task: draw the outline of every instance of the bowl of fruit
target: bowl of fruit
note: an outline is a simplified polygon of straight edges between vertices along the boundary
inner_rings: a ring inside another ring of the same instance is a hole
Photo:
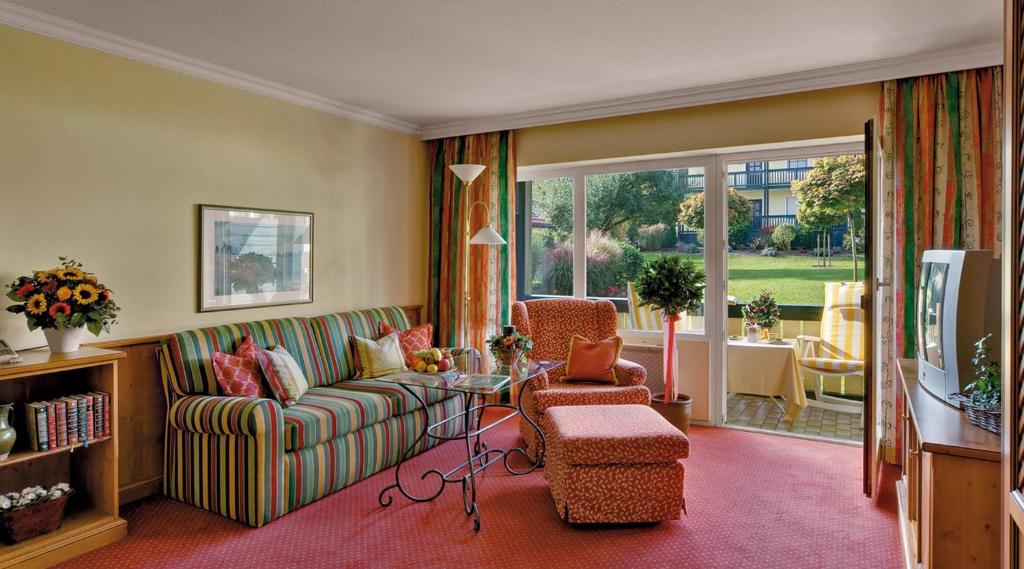
[[[433,348],[428,350],[420,350],[413,353],[414,357],[413,368],[417,373],[435,374],[455,370],[456,368],[454,359],[450,350],[442,350],[438,348]]]

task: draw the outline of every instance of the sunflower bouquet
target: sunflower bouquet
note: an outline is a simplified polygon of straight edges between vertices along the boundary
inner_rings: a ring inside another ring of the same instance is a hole
[[[16,303],[7,307],[8,312],[25,313],[30,331],[38,328],[63,330],[84,327],[97,336],[104,331],[109,332],[111,324],[116,322],[117,313],[120,309],[111,298],[111,291],[99,282],[95,275],[82,270],[82,264],[73,259],[62,257],[60,267],[35,272],[30,276],[21,276],[10,284],[7,297]]]

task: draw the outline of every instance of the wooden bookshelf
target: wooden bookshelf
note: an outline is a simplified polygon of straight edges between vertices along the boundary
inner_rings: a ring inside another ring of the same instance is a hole
[[[21,462],[34,460],[44,456],[58,454],[66,452],[70,453],[79,448],[87,448],[110,440],[113,437],[105,436],[90,441],[86,444],[81,442],[43,451],[24,450],[12,452],[6,460],[0,462],[0,472],[5,467],[13,465]]]
[[[52,354],[47,350],[32,350],[19,353],[23,361],[17,364],[0,365],[0,400],[15,403],[11,424],[15,427],[18,437],[15,448],[7,460],[0,461],[0,493],[35,485],[49,486],[58,482],[69,482],[76,492],[69,501],[62,527],[56,531],[13,545],[0,544],[0,567],[48,567],[123,538],[127,532],[127,523],[119,516],[118,497],[118,442],[117,415],[119,404],[117,396],[118,361],[126,356],[119,351],[87,347],[71,354]],[[42,451],[33,451],[29,448],[24,412],[24,403],[91,391],[102,391],[110,394],[110,435],[79,443]]]

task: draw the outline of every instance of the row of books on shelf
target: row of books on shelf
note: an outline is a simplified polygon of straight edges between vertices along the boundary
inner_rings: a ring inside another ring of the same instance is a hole
[[[108,393],[96,391],[84,394],[72,395],[47,401],[31,402],[25,404],[29,446],[34,451],[44,451],[80,443],[86,444],[90,441],[110,436],[110,397]]]

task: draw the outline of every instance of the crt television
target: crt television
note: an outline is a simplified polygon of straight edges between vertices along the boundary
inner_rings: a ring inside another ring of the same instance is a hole
[[[958,401],[950,398],[973,380],[972,356],[975,342],[988,333],[993,335],[989,345],[994,358],[998,358],[999,346],[1000,316],[999,312],[1000,284],[999,264],[988,250],[929,250],[924,252],[916,300],[916,349],[919,366],[919,380],[922,386],[936,397],[953,406],[959,407]]]

